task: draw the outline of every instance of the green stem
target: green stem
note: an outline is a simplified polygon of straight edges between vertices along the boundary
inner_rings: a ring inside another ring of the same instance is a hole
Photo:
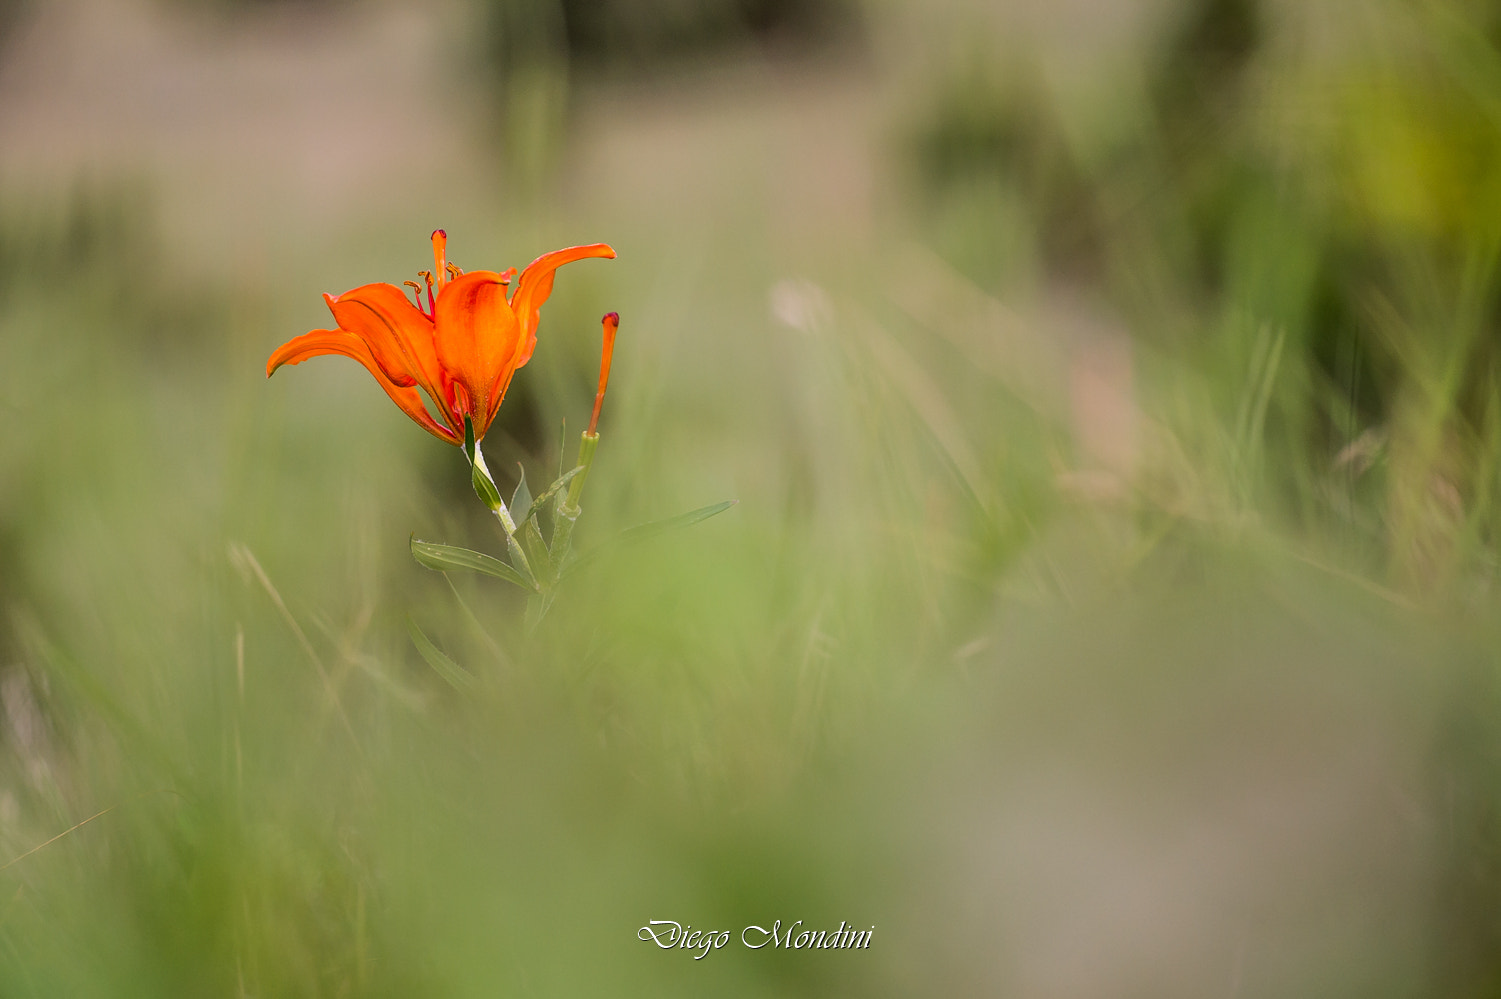
[[[512,564],[519,571],[531,582],[534,588],[538,588],[537,579],[521,546],[516,537],[517,527],[504,501],[496,488],[494,497],[495,503],[493,510],[503,527]],[[493,485],[494,480],[486,465],[479,441],[475,441],[473,452],[473,461],[475,466],[489,481]]]
[[[571,537],[575,523],[581,511],[579,501],[599,440],[598,435],[585,431],[581,436],[578,460],[575,466],[581,469],[570,482],[566,495],[560,495],[554,518],[553,538],[549,554],[549,561],[553,576],[557,578],[571,549]]]
[[[570,483],[564,508],[565,512],[571,510],[575,518],[579,512],[578,502],[598,445],[599,438],[597,433],[592,434],[586,431],[581,436],[579,455],[576,465],[582,469]]]

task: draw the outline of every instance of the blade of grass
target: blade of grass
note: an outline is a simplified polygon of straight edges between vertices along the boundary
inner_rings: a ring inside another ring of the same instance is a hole
[[[456,663],[431,642],[409,615],[406,622],[409,635],[419,654],[436,673],[457,690],[463,693],[472,693],[479,684],[475,677]]]

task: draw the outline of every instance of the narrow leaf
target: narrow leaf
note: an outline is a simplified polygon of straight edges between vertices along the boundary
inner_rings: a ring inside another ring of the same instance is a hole
[[[542,577],[545,582],[552,582],[548,575],[551,561],[550,552],[542,536],[536,519],[528,519],[518,531],[522,538],[523,546],[528,556],[530,564],[538,568],[533,573]]]
[[[419,653],[431,668],[453,687],[463,693],[473,692],[478,685],[475,677],[457,664],[433,644],[421,630],[409,615],[406,621],[409,634],[414,645]]]
[[[583,466],[577,466],[561,476],[550,485],[544,493],[539,496],[531,503],[529,508],[523,511],[523,515],[518,521],[518,525],[528,519],[540,514],[550,500],[566,485],[575,477],[583,471]],[[513,510],[517,509],[513,506]]]
[[[413,536],[410,540],[410,547],[414,558],[425,567],[442,572],[457,570],[476,571],[511,582],[527,590],[534,588],[518,570],[494,557],[463,548],[418,540]]]
[[[528,600],[524,618],[524,626],[529,634],[534,633],[541,622],[551,604],[552,591],[534,593]]]
[[[739,500],[726,500],[666,519],[639,525],[630,528],[566,566],[559,575],[560,579],[566,578],[585,565],[593,561],[606,551],[614,547],[643,541],[667,532],[686,528],[723,512],[736,504]]]
[[[735,505],[738,500],[726,500],[669,518],[632,527],[623,532],[620,536],[621,543],[643,540],[663,533],[688,527],[721,513]]]
[[[524,467],[518,462],[518,468],[519,480],[509,505],[510,510],[514,516],[517,511],[525,512],[532,506],[531,494],[526,481]],[[518,529],[521,525],[522,521],[518,519],[517,523]]]

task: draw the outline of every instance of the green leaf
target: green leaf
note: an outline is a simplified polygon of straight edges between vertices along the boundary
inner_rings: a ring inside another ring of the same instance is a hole
[[[739,500],[726,500],[666,519],[635,526],[624,531],[619,537],[622,542],[642,540],[663,533],[688,527],[721,513],[737,504]]]
[[[497,511],[501,504],[500,494],[494,484],[484,472],[480,465],[474,464],[471,469],[471,478],[473,487],[476,493],[491,511]]]
[[[550,485],[545,492],[532,501],[529,508],[523,511],[523,515],[517,522],[519,526],[527,520],[540,514],[547,504],[563,487],[584,470],[583,466],[577,466],[561,476]]]
[[[521,535],[523,546],[530,564],[538,568],[533,573],[542,577],[544,583],[550,583],[549,570],[551,564],[550,551],[542,536],[539,526],[535,518],[528,518],[518,530],[517,534]]]
[[[613,547],[644,541],[670,531],[686,528],[723,512],[736,504],[739,500],[726,500],[666,519],[639,525],[630,528],[566,566],[560,574],[559,579],[566,578]]]
[[[493,513],[498,511],[502,505],[500,495],[488,473],[478,449],[478,443],[475,437],[471,417],[465,416],[465,438],[464,449],[466,457],[471,465],[471,483],[477,495]]]
[[[527,512],[532,504],[532,498],[525,477],[524,467],[518,461],[519,480],[509,505],[510,510],[514,517],[517,511]],[[518,529],[521,527],[523,518],[516,521]]]
[[[524,626],[529,634],[535,632],[550,607],[556,591],[550,589],[532,595],[528,601],[524,618]]]
[[[410,547],[414,558],[422,565],[435,571],[444,572],[458,570],[476,571],[514,583],[524,589],[530,590],[535,589],[518,570],[494,557],[463,548],[418,540],[413,536],[410,540]]]
[[[408,632],[415,647],[424,660],[447,682],[460,692],[471,693],[477,688],[478,682],[474,676],[457,664],[433,644],[421,630],[409,615],[406,620]]]

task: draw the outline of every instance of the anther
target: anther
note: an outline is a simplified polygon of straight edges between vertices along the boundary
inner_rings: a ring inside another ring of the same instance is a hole
[[[416,281],[406,280],[402,284],[413,289],[415,304],[419,311],[422,311],[420,295],[422,288]]]
[[[433,289],[434,283],[434,277],[431,271],[422,270],[417,273],[425,279],[428,301],[428,310],[430,314],[435,310]]]

